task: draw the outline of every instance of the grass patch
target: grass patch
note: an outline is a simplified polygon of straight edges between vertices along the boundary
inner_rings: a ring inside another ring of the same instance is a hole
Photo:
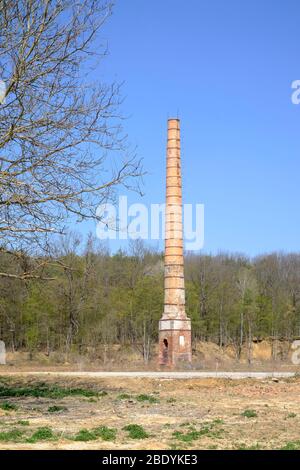
[[[295,418],[297,415],[296,414],[292,412],[293,413],[289,413],[286,417],[286,419]]]
[[[69,396],[99,397],[107,395],[107,392],[103,391],[96,391],[88,389],[80,388],[67,388],[61,387],[57,385],[49,385],[45,383],[39,383],[29,386],[12,386],[5,384],[0,384],[0,397],[40,397],[57,399],[58,398],[63,398]]]
[[[237,450],[262,450],[261,446],[258,443],[251,445],[250,446],[243,443],[241,443],[237,448]]]
[[[77,433],[73,439],[73,440],[78,441],[90,441],[99,439],[99,438],[105,441],[111,441],[115,440],[117,431],[115,429],[106,427],[107,426],[99,426],[101,427],[97,427],[90,430],[86,429],[82,429]]]
[[[133,398],[131,397],[132,396],[126,393],[121,393],[123,394],[119,394],[117,397],[117,399],[121,400],[125,400]]]
[[[130,424],[126,426],[122,429],[128,432],[128,437],[132,439],[145,439],[151,436],[146,432],[142,426],[134,424]]]
[[[158,403],[159,400],[157,398],[150,395],[145,394],[141,394],[136,397],[137,401],[141,402]]]
[[[184,442],[188,442],[188,443],[198,439],[203,435],[200,431],[192,430],[190,430],[185,433],[180,431],[174,431],[172,435],[175,438],[180,441]]]
[[[55,435],[52,430],[51,428],[47,427],[40,427],[42,428],[38,428],[32,435],[32,436],[27,439],[26,442],[33,443],[35,443],[39,441],[51,440],[55,439]]]
[[[68,409],[64,406],[52,405],[54,406],[50,406],[47,411],[50,413],[57,413],[63,411],[67,411]]]
[[[212,438],[220,438],[225,429],[214,429],[215,425],[222,424],[222,420],[214,420],[212,423],[208,423],[199,430],[198,430],[190,423],[183,423],[179,426],[183,427],[187,426],[188,428],[185,432],[177,430],[173,432],[172,436],[179,441],[189,443],[200,438],[200,437],[205,436]]]
[[[0,404],[0,408],[5,411],[16,411],[18,408],[18,406],[12,403],[8,402],[3,402]]]
[[[117,396],[117,399],[122,400],[127,400],[135,398],[138,402],[159,403],[157,402],[159,402],[158,398],[154,397],[153,395],[143,394],[138,395],[135,397],[126,393],[122,393]]]
[[[290,441],[285,444],[280,450],[300,450],[300,440],[296,441]]]
[[[171,404],[176,402],[176,399],[171,397],[172,398],[167,399],[167,403]]]
[[[179,443],[171,443],[173,442],[169,443],[169,449],[172,450],[183,450],[183,446],[178,444]]]
[[[215,425],[219,425],[224,424],[224,420],[219,418],[217,418],[213,420],[212,424]]]
[[[20,441],[23,435],[23,431],[22,431],[18,429],[12,429],[12,430],[4,432],[0,432],[0,441],[4,442],[5,441],[11,441],[15,442]]]
[[[98,437],[105,441],[112,441],[116,439],[116,436],[117,432],[115,429],[106,427],[107,426],[101,426],[94,429],[94,434]]]
[[[257,414],[255,410],[251,409],[248,409],[244,410],[241,414],[241,416],[243,416],[247,418],[252,418],[257,417]]]
[[[24,426],[29,426],[29,424],[30,424],[28,420],[20,420],[16,423],[19,425]]]
[[[93,431],[90,431],[86,429],[82,429],[75,435],[74,440],[77,441],[87,441],[96,440],[97,438],[97,437]]]
[[[194,424],[196,423],[192,422],[191,423],[189,422],[184,422],[182,423],[178,426],[183,427],[187,427],[194,428]]]

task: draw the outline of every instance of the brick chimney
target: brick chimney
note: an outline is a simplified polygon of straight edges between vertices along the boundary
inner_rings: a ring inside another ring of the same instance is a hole
[[[164,311],[161,319],[159,323],[159,365],[164,366],[175,367],[183,363],[190,363],[192,359],[191,342],[191,320],[186,316],[185,309],[184,261],[183,252],[182,195],[181,177],[180,144],[180,123],[179,119],[168,119],[168,126],[167,155],[166,190],[165,233]]]

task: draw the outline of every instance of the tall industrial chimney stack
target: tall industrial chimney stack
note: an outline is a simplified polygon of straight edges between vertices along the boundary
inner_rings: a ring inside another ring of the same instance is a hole
[[[180,159],[180,123],[179,119],[168,119],[167,161],[166,192],[165,227],[165,257],[164,288],[164,311],[161,319],[159,323],[159,365],[173,367],[183,363],[190,363],[192,359],[191,340],[191,320],[186,316],[185,309],[184,261],[183,252],[183,233],[182,210],[181,164]]]

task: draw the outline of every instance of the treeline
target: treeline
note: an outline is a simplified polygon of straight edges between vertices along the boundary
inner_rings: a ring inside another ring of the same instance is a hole
[[[163,310],[163,254],[147,248],[140,240],[131,244],[127,252],[119,252],[111,256],[107,249],[89,238],[83,250],[79,251],[79,241],[71,237],[55,246],[55,261],[30,257],[20,253],[0,253],[0,271],[7,272],[26,272],[26,264],[35,275],[23,280],[12,277],[0,277],[0,337],[11,350],[25,349],[33,353],[38,350],[50,353],[56,351],[96,355],[98,350],[107,351],[115,344],[132,345],[139,351],[147,363],[157,339],[158,322]],[[192,320],[193,340],[213,341],[222,347],[233,345],[238,359],[243,348],[247,346],[249,362],[251,358],[251,344],[265,338],[292,340],[300,335],[300,254],[273,253],[250,259],[242,255],[222,254],[214,256],[209,255],[187,254],[185,258],[186,298],[187,313]]]

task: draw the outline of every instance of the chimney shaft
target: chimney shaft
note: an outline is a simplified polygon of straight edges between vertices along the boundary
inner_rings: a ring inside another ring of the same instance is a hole
[[[183,242],[182,207],[182,195],[180,149],[180,123],[179,119],[168,119],[167,161],[166,182],[165,238],[165,263],[164,286],[164,311],[159,324],[159,364],[174,367],[180,362],[191,362],[191,324],[185,313],[185,296],[184,273]]]

